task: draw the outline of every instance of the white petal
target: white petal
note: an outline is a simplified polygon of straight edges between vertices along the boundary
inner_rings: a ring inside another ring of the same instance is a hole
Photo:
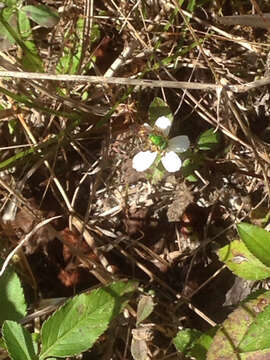
[[[175,152],[171,151],[170,152],[166,152],[164,156],[161,159],[161,161],[165,169],[169,172],[175,172],[179,170],[181,168],[182,162],[178,155]]]
[[[134,156],[133,160],[132,161],[132,167],[139,172],[145,171],[146,170],[152,165],[156,158],[157,154],[157,152],[153,152],[148,151],[144,152],[140,152]]]
[[[164,135],[168,136],[170,129],[172,125],[172,121],[168,118],[164,116],[162,116],[158,118],[155,123],[155,126],[161,130],[162,131]]]
[[[179,135],[181,136],[177,136],[169,140],[168,145],[168,150],[175,151],[173,152],[180,153],[185,152],[189,147],[190,146],[190,142],[188,137],[184,135]]]
[[[146,129],[151,130],[152,130],[152,125],[151,127],[148,123],[144,123],[143,125]]]

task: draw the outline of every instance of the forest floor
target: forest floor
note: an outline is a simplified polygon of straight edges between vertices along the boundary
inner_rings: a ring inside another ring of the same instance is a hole
[[[269,87],[258,84],[240,91],[242,85],[259,80],[267,75],[268,32],[266,28],[226,24],[218,17],[254,13],[253,1],[183,1],[170,0],[162,1],[90,1],[84,0],[48,1],[43,2],[59,13],[59,22],[42,27],[31,20],[32,42],[36,50],[36,56],[30,57],[23,45],[29,41],[22,38],[23,44],[0,37],[0,70],[32,72],[49,74],[48,80],[37,76],[30,78],[2,77],[0,88],[0,181],[1,239],[0,252],[2,261],[38,223],[54,217],[50,223],[42,227],[21,247],[17,264],[30,305],[43,299],[67,297],[118,279],[137,279],[141,289],[130,303],[135,310],[141,294],[154,293],[155,309],[147,321],[155,328],[155,337],[147,346],[154,359],[181,358],[171,343],[179,328],[194,328],[204,331],[223,321],[236,304],[248,294],[253,284],[238,279],[218,260],[217,249],[238,237],[236,224],[243,221],[266,228],[269,217],[269,158],[270,139],[269,116]],[[173,173],[162,171],[158,180],[149,169],[138,173],[132,166],[132,159],[145,145],[144,124],[151,121],[151,107],[155,101],[163,101],[174,115],[170,136],[188,135],[190,145],[181,169]],[[135,318],[116,323],[118,334],[113,343],[105,336],[83,355],[84,359],[130,359],[131,329],[137,326]],[[100,80],[68,78],[66,82],[49,77],[54,74],[98,76]],[[215,146],[200,146],[209,130]],[[266,14],[270,9],[265,1],[260,10]],[[9,0],[16,9],[18,2]]]

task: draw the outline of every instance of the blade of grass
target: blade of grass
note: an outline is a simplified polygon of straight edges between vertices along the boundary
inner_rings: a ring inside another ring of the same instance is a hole
[[[30,66],[31,66],[32,71],[36,71],[43,72],[43,67],[39,57],[34,53],[28,49],[28,48],[21,39],[19,34],[14,30],[4,18],[2,12],[0,12],[0,21],[4,27],[5,27],[8,32],[14,39],[17,44],[22,48]]]
[[[27,108],[31,109],[33,108],[37,110],[39,110],[46,114],[51,115],[61,116],[67,118],[71,120],[76,121],[83,118],[86,114],[87,113],[73,111],[69,112],[59,111],[48,108],[40,105],[35,102],[29,101],[25,96],[16,94],[2,87],[0,87],[0,92],[8,96],[17,102],[21,104],[24,104]]]

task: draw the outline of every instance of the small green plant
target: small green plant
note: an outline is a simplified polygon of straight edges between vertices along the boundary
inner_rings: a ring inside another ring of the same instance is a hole
[[[39,25],[45,27],[51,27],[57,24],[59,17],[57,13],[45,5],[39,5],[35,6],[31,5],[24,7],[22,1],[18,0],[6,0],[0,11],[0,33],[3,40],[1,47],[3,49],[7,48],[16,43],[22,50],[23,54],[20,60],[24,70],[31,71],[36,71],[43,72],[43,64],[33,39],[32,28],[29,19],[30,19]]]
[[[213,329],[208,333],[202,333],[192,329],[186,329],[179,332],[174,340],[176,348],[187,356],[191,356],[197,360],[216,360],[227,359],[234,360],[262,359],[270,358],[270,291],[260,290],[247,297],[228,317],[220,326]],[[218,251],[219,259],[226,264],[229,269],[238,276],[247,280],[262,280],[270,277],[270,252],[269,248],[270,238],[269,232],[257,226],[243,222],[237,225],[237,227],[240,238],[223,247]]]
[[[63,48],[63,52],[56,66],[56,72],[60,74],[76,74],[80,72],[80,67],[82,63],[83,55],[84,32],[85,20],[84,18],[78,18],[75,24],[75,28],[71,27],[66,31],[64,40],[66,45]],[[100,32],[99,27],[96,23],[92,29],[90,37],[91,42],[97,42],[100,38]],[[94,55],[89,62],[84,66],[83,72],[85,72],[92,68],[95,61]]]
[[[12,360],[27,359],[38,359],[42,360],[49,357],[63,357],[74,356],[91,348],[101,334],[103,334],[110,324],[113,319],[121,312],[127,303],[131,294],[137,288],[137,283],[132,281],[126,282],[119,281],[93,291],[81,294],[69,300],[57,311],[42,324],[40,335],[32,334],[18,322],[25,315],[26,309],[26,304],[20,283],[17,276],[14,272],[9,270],[0,280],[1,284],[0,302],[1,306],[0,313],[2,325],[2,338],[0,344],[1,347],[8,351],[9,355]]]
[[[205,334],[193,329],[187,329],[180,331],[174,339],[174,344],[176,348],[187,356],[197,360],[222,360],[227,359],[233,360],[266,359],[270,358],[270,338],[269,334],[270,304],[270,291],[258,291],[247,298],[236,308],[220,326],[212,329]]]
[[[6,319],[18,321],[26,315],[26,311],[27,305],[25,299],[24,294],[19,277],[16,273],[12,268],[8,268],[0,278],[0,301],[1,305],[0,310],[0,324],[1,326]]]
[[[196,176],[196,172],[200,170],[201,167],[205,164],[206,156],[210,153],[215,153],[219,147],[221,142],[221,137],[220,133],[213,128],[210,128],[200,134],[195,145],[192,153],[188,154],[187,158],[183,164],[182,172],[186,179],[191,182],[195,182],[198,181],[198,177]]]
[[[237,227],[240,238],[233,241],[219,250],[218,254],[221,261],[225,263],[228,268],[238,276],[248,280],[262,280],[270,277],[270,250],[269,246],[270,240],[270,233],[267,231],[257,226],[243,222],[237,225]]]

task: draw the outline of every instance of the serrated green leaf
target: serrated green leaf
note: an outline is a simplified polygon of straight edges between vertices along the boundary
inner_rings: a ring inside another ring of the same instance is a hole
[[[215,150],[219,144],[220,142],[220,133],[214,130],[216,129],[213,128],[211,128],[207,130],[200,135],[198,141],[197,140],[197,145],[200,150],[211,151]]]
[[[171,122],[172,124],[173,120],[173,115],[170,108],[169,107],[166,102],[164,102],[161,98],[157,97],[155,97],[149,107],[149,123],[152,127],[154,125],[156,120],[160,117],[162,116],[166,116]]]
[[[221,327],[217,332],[207,354],[207,360],[211,360],[226,359],[230,360],[249,359],[258,359],[256,358],[248,357],[248,352],[244,353],[239,351],[239,345],[244,339],[251,324],[255,322],[259,313],[263,311],[270,303],[270,291],[266,291],[262,293],[260,292],[253,294],[245,301],[239,305],[237,309],[232,312],[224,322]],[[262,359],[264,358],[257,358]]]
[[[259,313],[255,320],[250,326],[243,340],[240,344],[239,348],[240,352],[247,352],[268,349],[270,349],[270,305],[267,305],[263,311]]]
[[[199,338],[202,334],[202,332],[195,329],[185,329],[179,331],[176,336],[173,340],[174,346],[175,344],[176,349],[184,354],[187,354],[190,349],[193,345]]]
[[[73,356],[91,348],[94,343],[98,338],[107,328],[109,324],[120,312],[128,301],[128,295],[135,290],[137,283],[132,281],[128,282],[118,282],[114,283],[109,286],[95,290],[89,293],[85,293],[75,297],[69,301],[49,318],[43,325],[41,330],[42,348],[40,356],[41,360],[51,356],[60,357]]]
[[[32,340],[31,335],[28,331],[19,324],[13,321],[5,321],[2,328],[3,337],[9,354],[12,360],[36,360],[37,358]]]
[[[138,304],[137,311],[137,320],[136,324],[137,326],[142,322],[153,312],[154,306],[154,302],[152,296],[147,295],[143,295],[140,299]]]
[[[38,24],[38,25],[49,28],[55,26],[59,22],[60,18],[58,14],[55,10],[53,10],[47,6],[43,5],[39,5],[35,6],[31,5],[26,5],[21,8],[21,11],[25,13],[28,18],[29,18]]]
[[[270,233],[263,229],[254,225],[243,222],[237,225],[237,229],[240,237],[245,244],[249,251],[256,257],[265,265],[270,267]]]
[[[26,307],[27,307],[22,287],[18,276],[13,270],[9,268],[5,272],[0,278],[0,305],[1,303],[0,310],[0,325],[6,320],[19,320],[26,315]]]
[[[256,257],[250,252],[242,241],[238,240],[233,240],[230,244],[223,247],[224,248],[219,249],[218,254],[220,261],[224,262],[229,269],[238,276],[245,279],[250,280],[261,280],[270,277],[270,268],[266,266]]]

